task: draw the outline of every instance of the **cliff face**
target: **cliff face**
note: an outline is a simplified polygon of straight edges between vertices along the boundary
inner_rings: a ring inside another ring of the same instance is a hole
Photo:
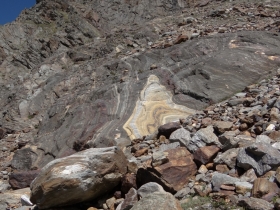
[[[14,149],[23,148],[15,153],[12,164],[15,169],[24,170],[40,168],[53,159],[66,156],[86,148],[113,146],[126,139],[141,138],[154,132],[159,125],[185,117],[206,106],[225,99],[250,84],[275,73],[280,63],[280,38],[273,33],[248,31],[238,32],[234,27],[222,28],[226,21],[232,21],[239,12],[235,10],[218,9],[216,13],[212,12],[213,8],[224,5],[220,2],[195,2],[167,0],[150,1],[122,0],[110,1],[84,0],[58,1],[42,0],[29,10],[25,10],[16,21],[0,28],[0,132],[3,142],[13,142]],[[261,16],[263,23],[270,19],[268,31],[278,30],[278,12],[274,17]],[[28,157],[27,165],[20,163],[23,154]],[[2,156],[6,161],[10,154],[8,150]],[[228,18],[221,18],[223,14],[228,14]],[[218,25],[222,27],[213,27],[213,21]],[[192,13],[195,18],[187,17]]]

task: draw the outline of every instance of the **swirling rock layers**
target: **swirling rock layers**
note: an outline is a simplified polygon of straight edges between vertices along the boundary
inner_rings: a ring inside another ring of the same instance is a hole
[[[84,1],[55,1],[41,0],[33,9],[24,11],[17,21],[0,28],[0,75],[0,105],[1,109],[0,124],[5,134],[12,134],[16,141],[25,149],[17,151],[17,158],[28,151],[28,167],[23,170],[40,169],[51,160],[67,156],[90,147],[106,147],[115,145],[124,138],[138,138],[153,132],[158,125],[184,117],[196,110],[222,100],[239,91],[249,84],[274,74],[279,66],[280,37],[266,32],[244,32],[216,35],[189,40],[176,45],[165,43],[166,49],[154,49],[152,44],[167,35],[162,34],[161,28],[168,15],[178,15],[185,6],[186,1],[161,0],[157,1],[128,1],[124,0]],[[131,53],[124,53],[127,49]],[[13,166],[24,165],[20,163]],[[135,50],[132,46],[138,46]]]

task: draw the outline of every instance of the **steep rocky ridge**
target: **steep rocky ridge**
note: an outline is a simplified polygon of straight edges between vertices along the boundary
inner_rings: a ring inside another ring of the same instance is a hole
[[[176,104],[187,107],[188,111],[181,115],[183,117],[207,106],[220,101],[241,90],[248,85],[275,74],[280,64],[280,39],[277,33],[279,17],[276,11],[274,17],[264,16],[261,21],[269,23],[265,26],[272,32],[258,31],[245,31],[229,33],[213,34],[220,28],[209,26],[213,32],[208,32],[208,28],[200,29],[201,25],[208,26],[211,21],[224,24],[228,17],[220,18],[225,14],[226,9],[217,17],[211,13],[216,4],[222,6],[222,2],[214,1],[205,6],[205,18],[185,25],[192,28],[182,44],[177,39],[189,29],[179,26],[190,9],[196,15],[203,10],[186,1],[163,0],[159,1],[57,1],[42,0],[37,3],[32,9],[24,11],[16,21],[0,28],[0,86],[0,106],[1,110],[0,121],[3,146],[9,141],[9,150],[0,154],[5,166],[11,165],[14,169],[27,171],[41,168],[53,159],[67,156],[81,150],[91,147],[100,147],[113,146],[124,139],[137,138],[153,133],[158,126],[166,122],[164,113],[161,109],[164,101],[153,97],[161,94],[169,96],[171,110],[175,108]],[[141,91],[147,90],[148,78],[152,75],[159,80],[153,84],[163,88],[161,92],[156,88],[149,93],[157,106],[147,106],[149,100],[141,96]],[[130,126],[123,128],[133,116],[134,110],[149,108],[152,115],[146,119],[136,119]],[[26,157],[26,163],[22,164],[22,157]],[[229,15],[238,13],[232,9]],[[141,129],[147,125],[150,129]],[[125,132],[132,129],[132,134]],[[259,8],[254,4],[251,8]],[[244,18],[245,25],[249,21]]]

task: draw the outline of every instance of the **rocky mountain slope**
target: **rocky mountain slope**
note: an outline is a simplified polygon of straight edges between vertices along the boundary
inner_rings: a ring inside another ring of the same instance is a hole
[[[151,140],[160,139],[159,126],[181,119],[181,125],[177,129],[182,127],[193,135],[201,129],[214,124],[214,121],[231,122],[230,130],[255,138],[261,134],[265,134],[269,122],[273,120],[274,130],[279,130],[278,106],[272,108],[278,99],[279,83],[270,81],[266,87],[258,89],[252,87],[253,93],[242,94],[228,102],[232,106],[220,113],[221,108],[208,108],[207,113],[215,112],[203,120],[208,125],[203,127],[201,110],[220,102],[239,92],[250,85],[276,75],[280,65],[280,9],[278,0],[264,1],[226,1],[204,0],[200,1],[164,0],[154,1],[118,0],[114,1],[78,0],[37,0],[36,5],[29,10],[24,10],[15,22],[0,27],[0,143],[2,150],[0,154],[2,181],[2,191],[5,192],[10,186],[7,182],[15,189],[27,187],[45,165],[58,158],[63,158],[89,148],[100,148],[117,146],[128,149],[132,140]],[[257,165],[241,162],[235,166],[247,170],[253,167],[259,177],[278,164],[260,169]],[[260,118],[242,115],[256,111],[242,107],[242,113],[238,115],[240,103],[247,107],[256,107],[257,112],[261,112]],[[189,178],[176,187],[163,187],[173,194],[188,182]],[[196,149],[187,147],[188,143],[183,144],[192,154],[200,147],[213,145],[209,143],[199,144]],[[227,139],[216,145],[225,152],[233,146],[220,146],[231,140]],[[264,89],[270,91],[261,96],[255,95]],[[275,118],[265,117],[272,112],[277,114]],[[219,130],[214,132],[218,137],[224,133]],[[147,152],[146,148],[136,148],[134,152],[143,149]],[[266,107],[267,112],[258,106]],[[202,165],[196,162],[193,167]],[[126,153],[127,159],[133,157]],[[216,119],[218,113],[223,116]],[[164,137],[169,140],[170,134]],[[25,180],[23,184],[17,180]],[[261,121],[256,125],[252,122]],[[236,132],[233,137],[240,135]]]

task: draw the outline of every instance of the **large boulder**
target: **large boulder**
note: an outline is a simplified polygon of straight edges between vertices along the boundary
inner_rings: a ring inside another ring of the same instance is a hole
[[[46,165],[36,179],[31,183],[31,201],[36,204],[40,209],[44,209],[56,206],[63,206],[81,202],[91,199],[94,199],[109,191],[119,184],[123,175],[127,172],[127,161],[122,151],[117,147],[111,147],[107,148],[94,148],[83,151],[67,157],[55,160]]]

